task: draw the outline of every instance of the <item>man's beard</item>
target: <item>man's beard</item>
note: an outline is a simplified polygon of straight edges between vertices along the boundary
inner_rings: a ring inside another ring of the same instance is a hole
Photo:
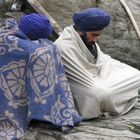
[[[84,32],[81,36],[82,39],[86,46],[89,47],[95,44],[95,42],[94,41],[88,42],[86,33]]]
[[[81,38],[87,47],[89,51],[90,51],[93,56],[94,54],[95,60],[97,57],[97,49],[94,41],[89,42],[87,41],[87,37],[86,33],[83,33],[81,36]]]

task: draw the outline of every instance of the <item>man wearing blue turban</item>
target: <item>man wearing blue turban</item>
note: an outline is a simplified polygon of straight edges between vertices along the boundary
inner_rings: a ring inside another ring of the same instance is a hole
[[[138,90],[140,86],[140,73],[138,70],[118,61],[103,53],[97,43],[98,38],[105,27],[109,25],[111,17],[108,13],[103,10],[99,8],[90,8],[73,15],[73,20],[74,24],[69,27],[66,27],[60,36],[55,43],[58,47],[61,53],[62,58],[65,69],[68,79],[75,101],[77,105],[77,109],[81,115],[83,119],[88,119],[97,117],[102,115],[108,113],[108,115],[121,115],[129,111],[136,103],[138,99]]]
[[[52,28],[50,23],[47,17],[42,15],[36,14],[29,14],[21,17],[21,18],[18,26],[15,19],[7,19],[4,27],[0,28],[0,102],[0,139],[7,139],[12,140],[19,139],[24,136],[24,131],[26,131],[29,121],[34,120],[46,121],[60,128],[72,128],[76,124],[78,124],[81,120],[80,116],[75,109],[74,105],[71,91],[65,74],[64,69],[59,52],[56,45],[51,41],[45,38],[51,34]]]

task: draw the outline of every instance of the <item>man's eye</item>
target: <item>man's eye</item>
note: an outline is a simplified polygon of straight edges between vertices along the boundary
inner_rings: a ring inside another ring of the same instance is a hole
[[[95,37],[99,36],[99,34],[94,34],[91,36]]]
[[[96,37],[98,35],[96,34],[92,34],[93,37]]]

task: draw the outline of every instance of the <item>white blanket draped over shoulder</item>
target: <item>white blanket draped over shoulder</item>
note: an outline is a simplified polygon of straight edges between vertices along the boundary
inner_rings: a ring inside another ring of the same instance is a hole
[[[75,101],[75,105],[76,105],[79,112],[82,115],[83,119],[87,119],[97,117],[101,115],[102,113],[107,112],[111,115],[116,115],[123,114],[127,112],[136,104],[138,97],[138,89],[140,86],[140,72],[136,69],[110,57],[102,52],[96,43],[98,55],[96,62],[94,59],[94,57],[87,48],[81,39],[78,33],[74,30],[73,26],[69,26],[71,27],[66,27],[60,36],[55,43],[58,47],[61,53],[63,62],[65,67],[65,69]]]

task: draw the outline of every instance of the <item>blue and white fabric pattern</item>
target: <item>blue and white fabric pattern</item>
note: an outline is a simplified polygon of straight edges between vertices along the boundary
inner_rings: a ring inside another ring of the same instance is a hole
[[[25,38],[25,35],[18,31],[15,19],[11,19],[6,21],[6,26],[1,28],[0,29],[0,140],[12,140],[17,139],[23,136],[29,122],[29,121],[33,119],[42,121],[46,121],[51,123],[58,127],[67,126],[73,127],[73,126],[81,121],[81,119],[79,115],[76,111],[74,106],[73,99],[69,85],[67,79],[65,75],[63,66],[60,55],[56,47],[51,41],[42,39],[38,41],[33,42]]]

